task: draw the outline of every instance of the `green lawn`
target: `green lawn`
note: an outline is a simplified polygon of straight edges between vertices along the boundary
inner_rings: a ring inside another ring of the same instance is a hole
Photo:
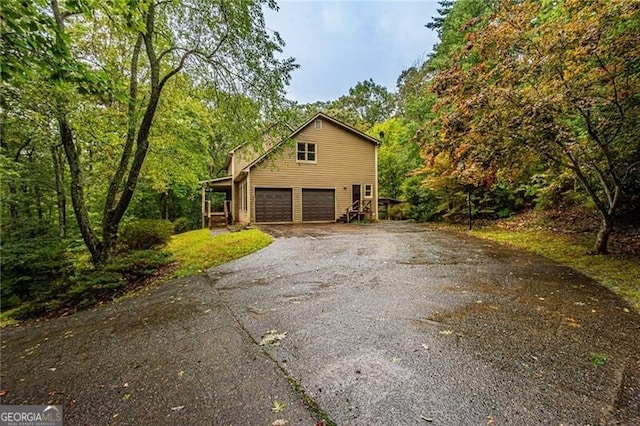
[[[557,234],[542,230],[525,230],[500,229],[494,227],[466,232],[478,237],[504,243],[528,250],[573,268],[601,283],[630,302],[640,312],[640,263],[630,256],[616,255],[594,255],[586,254],[592,242],[585,241],[562,234]]]
[[[201,272],[207,269],[244,256],[266,247],[274,240],[271,236],[257,229],[253,229],[236,232],[227,232],[212,236],[208,229],[202,229],[173,236],[167,248],[179,265],[174,275],[180,277],[195,273]]]

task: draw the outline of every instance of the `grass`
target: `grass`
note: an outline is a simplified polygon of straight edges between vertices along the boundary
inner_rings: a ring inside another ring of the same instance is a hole
[[[168,250],[179,264],[175,274],[178,277],[201,272],[207,269],[244,256],[266,247],[273,241],[272,237],[257,229],[253,229],[236,232],[229,232],[212,236],[208,229],[202,229],[173,236],[168,246]]]
[[[617,255],[591,255],[587,254],[592,242],[586,240],[548,231],[527,229],[521,230],[490,228],[468,231],[472,235],[482,238],[504,243],[530,251],[572,268],[597,281],[624,298],[640,312],[640,263],[631,256]]]

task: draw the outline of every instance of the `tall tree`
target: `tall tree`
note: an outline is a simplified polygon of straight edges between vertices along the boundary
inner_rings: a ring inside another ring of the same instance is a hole
[[[349,94],[342,96],[331,104],[327,110],[328,113],[345,122],[358,128],[363,131],[367,131],[376,124],[391,118],[396,111],[396,106],[395,95],[389,92],[385,87],[374,82],[372,78],[361,82],[357,82],[355,86],[349,89]]]
[[[150,146],[155,119],[168,82],[185,70],[197,76],[200,84],[210,85],[220,92],[242,93],[256,100],[263,106],[262,115],[267,117],[277,110],[291,71],[295,66],[292,59],[278,60],[273,56],[282,49],[283,43],[277,33],[271,34],[266,30],[262,10],[263,5],[276,9],[275,1],[252,1],[196,0],[188,2],[174,2],[143,0],[110,3],[51,0],[49,4],[39,1],[33,6],[25,6],[24,2],[10,3],[6,8],[15,19],[12,37],[2,37],[12,53],[10,75],[16,78],[29,66],[28,46],[36,45],[42,53],[38,57],[58,59],[54,61],[38,61],[38,66],[46,71],[61,143],[64,148],[71,183],[70,194],[79,229],[95,265],[104,264],[115,249],[119,224],[132,199]],[[87,109],[99,115],[116,117],[112,124],[118,127],[109,136],[122,135],[113,153],[120,158],[111,170],[104,196],[93,199],[102,202],[102,213],[97,216],[101,228],[94,227],[96,216],[91,214],[88,201],[86,174],[91,168],[92,155],[99,155],[86,142],[83,133],[91,133],[79,119]],[[121,57],[126,57],[127,61],[114,68],[104,52],[87,50],[94,41],[93,34],[99,34],[102,40],[115,40]],[[24,27],[36,22],[43,37],[33,38]],[[18,18],[26,13],[30,18]]]
[[[637,175],[640,164],[640,45],[637,40],[640,27],[640,3],[623,0],[596,0],[589,2],[577,0],[512,2],[505,0],[482,28],[467,35],[465,45],[453,58],[452,66],[437,76],[433,89],[439,98],[436,108],[438,119],[430,125],[435,131],[425,144],[425,155],[432,156],[445,151],[453,158],[452,167],[458,167],[462,160],[488,171],[517,165],[534,155],[543,157],[549,163],[571,171],[579,181],[600,214],[602,223],[593,249],[593,253],[607,253],[607,245],[626,183]]]

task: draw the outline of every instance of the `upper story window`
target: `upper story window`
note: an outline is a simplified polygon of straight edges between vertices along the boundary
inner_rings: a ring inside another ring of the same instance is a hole
[[[298,142],[297,145],[297,161],[302,162],[306,161],[311,162],[316,162],[316,143]]]
[[[322,120],[320,119],[316,119],[314,123],[315,127],[315,129],[321,129],[322,127]]]
[[[365,198],[372,198],[372,186],[371,184],[367,184],[365,185],[364,194]]]

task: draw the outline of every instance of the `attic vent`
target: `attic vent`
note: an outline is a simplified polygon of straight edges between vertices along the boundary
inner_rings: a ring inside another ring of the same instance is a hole
[[[321,129],[322,127],[322,120],[320,119],[316,119],[314,123],[315,127],[315,129]]]

